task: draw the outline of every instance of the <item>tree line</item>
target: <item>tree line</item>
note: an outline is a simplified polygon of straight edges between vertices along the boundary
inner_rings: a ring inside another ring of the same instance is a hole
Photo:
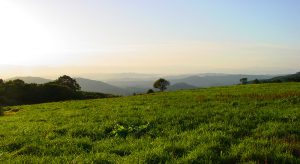
[[[41,103],[58,101],[71,100],[89,99],[98,98],[102,98],[113,97],[113,95],[106,94],[100,93],[86,92],[80,91],[81,87],[76,81],[76,80],[66,75],[64,75],[53,81],[48,83],[42,84],[37,84],[33,83],[29,84],[25,83],[24,81],[19,79],[7,81],[6,82],[0,79],[0,106],[8,106],[13,105],[30,104]]]

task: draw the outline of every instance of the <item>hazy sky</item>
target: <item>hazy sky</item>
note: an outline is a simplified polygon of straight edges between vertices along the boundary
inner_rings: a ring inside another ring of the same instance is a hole
[[[199,73],[203,72],[262,73],[282,73],[300,70],[300,0],[253,0],[249,1],[235,0],[89,0],[0,0],[0,70],[2,74],[13,71],[30,75],[38,72],[42,74],[70,73],[117,72],[164,73]]]

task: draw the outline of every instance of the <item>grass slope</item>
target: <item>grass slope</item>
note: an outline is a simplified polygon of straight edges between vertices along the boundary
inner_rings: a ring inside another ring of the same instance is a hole
[[[245,162],[274,163],[300,163],[300,83],[283,83],[281,84],[270,84],[238,86],[191,90],[118,98],[94,100],[73,101],[26,106],[11,107],[0,119],[0,163],[28,162],[33,163],[241,163]]]

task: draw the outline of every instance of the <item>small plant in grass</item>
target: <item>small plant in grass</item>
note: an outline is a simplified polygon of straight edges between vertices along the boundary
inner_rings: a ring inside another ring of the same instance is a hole
[[[113,135],[117,137],[124,137],[124,138],[130,133],[134,130],[133,129],[132,127],[128,127],[128,128],[122,125],[117,124],[114,128],[114,130],[112,132]]]
[[[112,132],[111,131],[112,135],[113,135],[117,137],[121,137],[125,138],[128,136],[126,135],[132,134],[137,137],[139,137],[145,134],[147,130],[149,127],[149,123],[145,125],[135,126],[125,126],[117,124],[114,128]]]

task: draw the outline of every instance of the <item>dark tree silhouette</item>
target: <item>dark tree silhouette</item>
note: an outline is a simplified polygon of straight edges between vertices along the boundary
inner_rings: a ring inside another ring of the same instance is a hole
[[[74,91],[78,91],[82,88],[80,86],[76,81],[76,80],[66,75],[64,75],[60,77],[53,83],[55,83],[59,85],[67,87],[72,90]]]
[[[0,79],[0,85],[4,84],[4,80],[2,79]]]
[[[255,84],[260,84],[261,82],[257,79],[256,79],[252,82]]]
[[[29,104],[49,102],[57,101],[87,99],[113,97],[115,96],[101,93],[95,93],[79,91],[80,87],[75,80],[65,75],[52,82],[47,83],[43,84],[28,84],[23,81],[18,79],[5,82],[0,85],[0,106],[9,106],[25,104]]]
[[[25,84],[25,82],[24,81],[19,79],[14,79],[16,80],[11,80],[7,82],[6,81],[6,85],[17,86],[24,86]]]
[[[170,84],[170,82],[162,78],[161,78],[156,81],[155,82],[153,85],[153,87],[158,89],[163,92],[163,91],[167,89],[167,86],[171,85]]]
[[[147,94],[154,93],[154,90],[153,89],[149,89],[147,92]]]
[[[248,79],[247,78],[244,78],[240,79],[241,84],[245,85],[246,84],[248,83]]]

